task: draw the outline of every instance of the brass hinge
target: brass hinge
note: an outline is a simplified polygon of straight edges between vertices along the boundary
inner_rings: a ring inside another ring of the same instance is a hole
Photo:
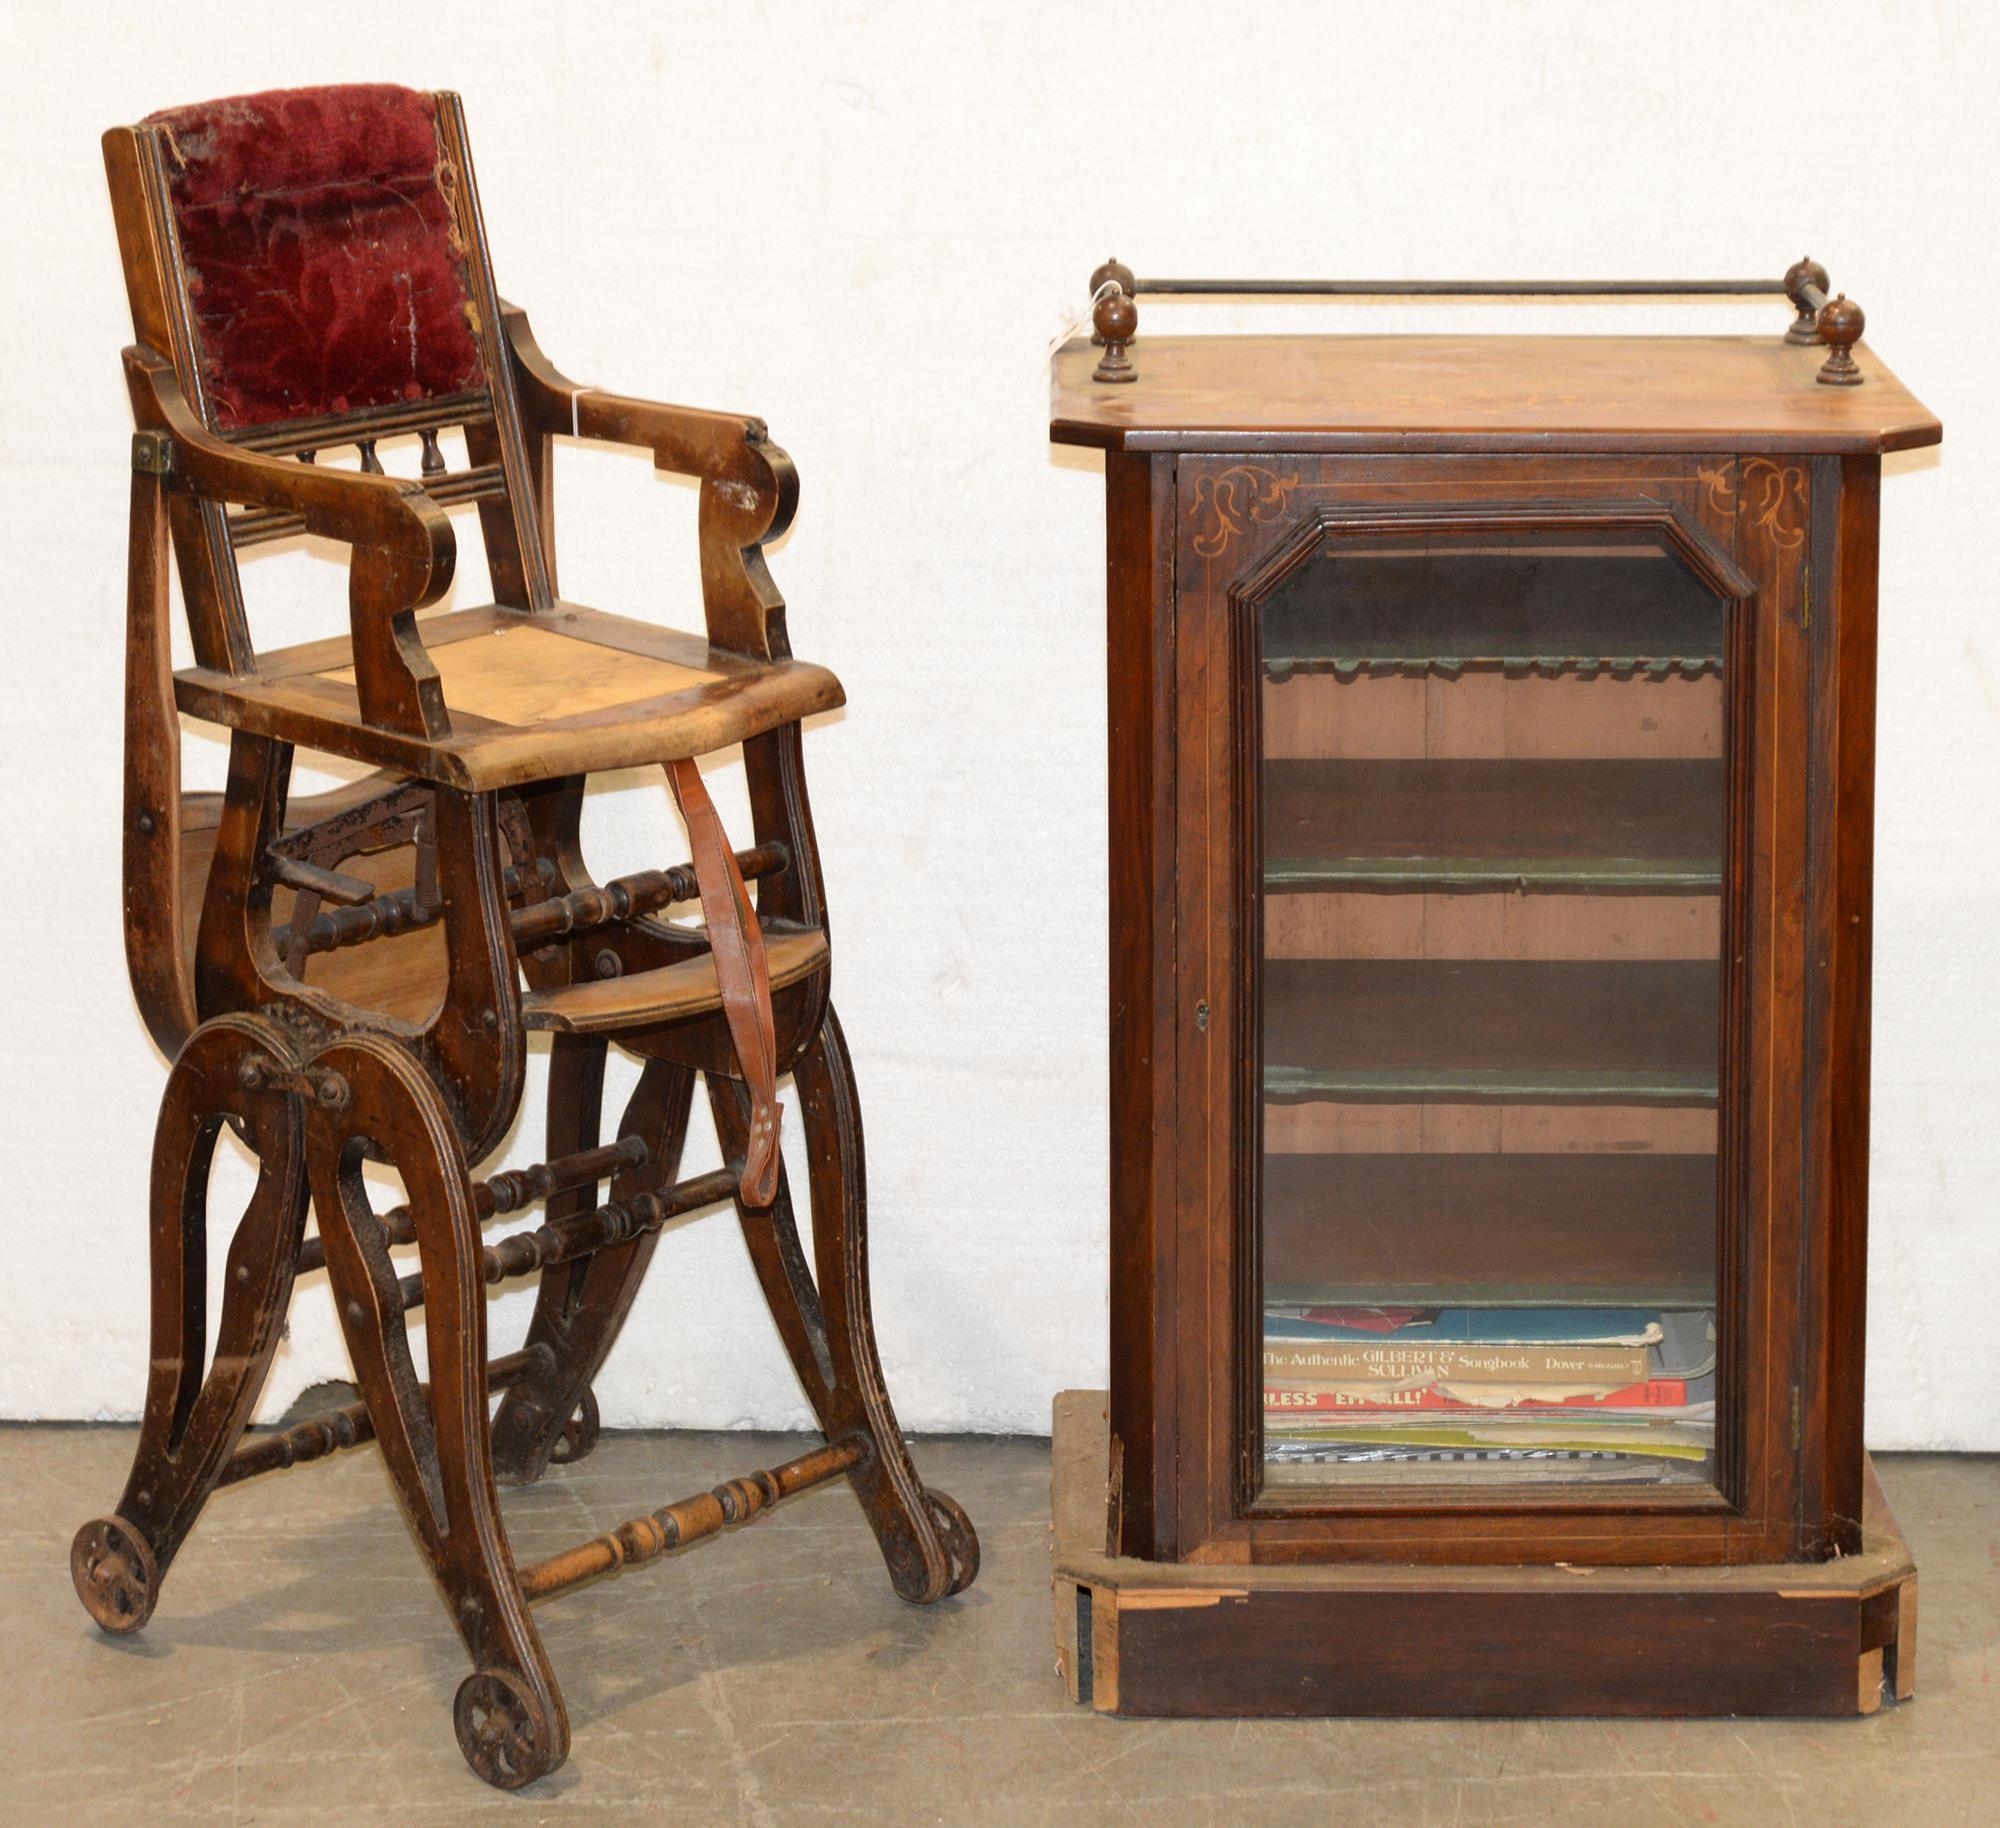
[[[131,466],[135,472],[164,476],[172,471],[173,439],[167,434],[155,431],[137,431],[132,434]]]
[[[1810,630],[1812,615],[1811,574],[1808,568],[1802,574],[1802,597],[1801,626],[1802,630]]]

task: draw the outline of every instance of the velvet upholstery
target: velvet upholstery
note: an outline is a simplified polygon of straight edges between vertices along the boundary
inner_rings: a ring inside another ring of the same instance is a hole
[[[388,85],[354,85],[269,92],[187,106],[148,117],[163,132],[166,168],[211,410],[219,429],[231,430],[445,395],[484,385],[477,325],[431,95]]]

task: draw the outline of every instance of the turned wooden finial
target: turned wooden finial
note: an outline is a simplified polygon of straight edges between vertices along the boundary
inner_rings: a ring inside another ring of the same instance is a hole
[[[1831,351],[1816,377],[1821,384],[1841,386],[1860,385],[1864,377],[1853,355],[1853,345],[1860,340],[1865,326],[1865,316],[1860,306],[1842,294],[1829,301],[1819,313],[1817,323],[1819,338],[1831,346]]]
[[[1104,343],[1104,360],[1090,371],[1090,379],[1111,382],[1138,380],[1138,373],[1126,351],[1126,346],[1138,328],[1138,308],[1128,293],[1110,285],[1089,320],[1098,327],[1098,342]]]
[[[1788,269],[1784,277],[1785,291],[1797,314],[1786,333],[1786,342],[1796,345],[1807,345],[1819,341],[1817,309],[1805,292],[1805,286],[1815,287],[1822,298],[1827,295],[1830,279],[1824,266],[1806,256]]]
[[[1137,330],[1136,302],[1122,288],[1114,284],[1106,288],[1096,304],[1092,317],[1098,339],[1104,345],[1104,355],[1093,372],[1093,380],[1102,383],[1128,383],[1137,380],[1137,372],[1129,358],[1126,345]]]
[[[1108,259],[1092,272],[1089,283],[1089,293],[1094,302],[1107,282],[1114,281],[1128,297],[1134,297],[1136,290],[1135,277],[1131,269],[1114,256]],[[1100,334],[1093,334],[1092,342],[1101,346],[1106,339]]]

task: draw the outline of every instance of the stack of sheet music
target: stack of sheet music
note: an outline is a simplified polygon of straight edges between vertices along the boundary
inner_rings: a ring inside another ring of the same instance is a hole
[[[1286,1305],[1266,1309],[1262,1344],[1266,1464],[1309,1476],[1342,1467],[1411,1476],[1491,1467],[1506,1477],[1645,1479],[1676,1482],[1713,1477],[1716,1345],[1713,1312],[1688,1310],[1516,1307],[1401,1308]]]

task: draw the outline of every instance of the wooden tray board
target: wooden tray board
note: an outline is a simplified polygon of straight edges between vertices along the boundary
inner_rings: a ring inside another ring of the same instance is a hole
[[[1894,451],[1938,443],[1943,428],[1863,343],[1854,351],[1866,378],[1857,388],[1818,385],[1821,348],[1787,345],[1781,336],[1717,337],[1430,335],[1162,335],[1143,328],[1131,346],[1135,383],[1105,386],[1090,379],[1102,353],[1081,335],[1065,343],[1052,360],[1051,437],[1056,442],[1123,450],[1240,451],[1650,451],[1824,453]]]
[[[1073,1701],[1113,1714],[1192,1717],[1835,1716],[1869,1713],[1914,1693],[1917,1577],[1910,1554],[1869,1465],[1862,1554],[1826,1563],[1690,1568],[1463,1567],[1338,1564],[1263,1566],[1148,1563],[1107,1553],[1109,1434],[1104,1392],[1065,1391],[1053,1405],[1054,1621],[1059,1663]]]

